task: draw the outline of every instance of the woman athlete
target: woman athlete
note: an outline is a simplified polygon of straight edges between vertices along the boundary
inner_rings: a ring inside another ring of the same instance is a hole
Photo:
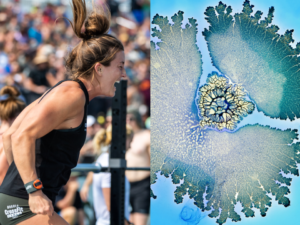
[[[1,185],[9,166],[3,149],[2,134],[9,129],[9,128],[15,119],[19,114],[26,106],[24,100],[19,98],[20,94],[20,93],[16,87],[10,86],[4,86],[0,91],[0,118],[1,122],[0,131],[0,185]]]
[[[82,39],[78,45],[71,52],[66,62],[66,67],[72,76],[72,80],[61,81],[37,100],[24,109],[14,122],[8,131],[3,134],[3,143],[7,159],[10,166],[2,184],[0,188],[0,225],[20,225],[45,224],[66,225],[67,223],[57,214],[53,210],[53,204],[58,191],[68,180],[72,168],[76,166],[80,150],[84,143],[86,135],[86,128],[87,106],[90,100],[99,95],[113,97],[115,93],[114,83],[126,77],[124,66],[124,47],[118,39],[106,33],[110,25],[110,16],[97,13],[94,6],[92,13],[87,16],[85,0],[72,0],[74,21],[72,25],[75,34]],[[80,33],[84,24],[86,31]]]

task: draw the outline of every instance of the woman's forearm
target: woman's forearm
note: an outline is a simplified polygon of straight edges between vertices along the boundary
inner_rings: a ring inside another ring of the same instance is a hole
[[[93,172],[89,172],[83,185],[87,187],[90,187],[91,183],[92,185],[93,179],[93,175],[94,173]]]
[[[10,166],[13,160],[12,143],[12,136],[16,131],[19,127],[20,125],[23,121],[28,112],[36,105],[37,101],[39,101],[40,98],[39,98],[25,108],[20,114],[14,121],[11,127],[4,133],[2,137],[3,139],[3,145],[7,160]]]
[[[110,211],[110,202],[111,188],[102,188],[102,190],[104,198],[107,208],[108,211]]]
[[[11,140],[11,134],[7,132],[5,132],[2,137],[3,145],[3,147],[7,161],[9,165],[12,163],[13,159],[12,147]]]
[[[34,180],[38,178],[37,175],[35,165],[35,138],[30,137],[27,133],[16,133],[12,135],[12,151],[14,159],[15,164],[23,181],[24,185],[25,184]]]
[[[66,194],[64,198],[57,202],[56,205],[61,210],[68,207],[73,206],[76,198],[76,193],[78,189],[79,185],[78,185],[77,181],[70,181],[70,179],[65,187],[66,189]]]
[[[12,150],[15,164],[17,168],[22,180],[24,184],[26,184],[37,179],[37,175],[35,167],[35,142],[36,138],[34,136],[30,136],[27,132],[17,132],[12,135]],[[52,216],[54,210],[52,205],[52,201],[40,190],[38,190],[29,194],[28,202],[30,210],[34,213],[38,214],[42,214]]]
[[[6,173],[8,169],[8,165],[5,153],[2,148],[2,146],[0,146],[0,187],[2,183]]]

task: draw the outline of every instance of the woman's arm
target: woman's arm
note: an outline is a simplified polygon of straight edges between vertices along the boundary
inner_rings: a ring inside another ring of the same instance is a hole
[[[110,211],[110,198],[111,198],[110,196],[111,192],[111,188],[102,188],[102,190],[104,198],[107,208],[108,211]]]
[[[85,101],[85,96],[80,88],[70,87],[62,86],[64,87],[57,87],[43,99],[40,103],[35,105],[24,117],[18,128],[12,135],[12,150],[14,158],[14,161],[24,184],[32,181],[38,178],[35,167],[35,140],[42,137],[51,131],[59,127],[62,123],[71,118],[75,117],[82,112]],[[50,200],[39,190],[29,195],[29,204],[30,208],[33,213],[53,215],[53,208]]]
[[[107,206],[107,210],[110,211],[110,202],[111,184],[111,174],[109,173],[97,173],[99,174],[94,174],[93,179],[93,185],[95,185],[97,191],[101,191],[102,192],[104,197],[104,201],[106,205]],[[96,201],[96,199],[93,200]],[[103,204],[105,204],[104,203],[100,203]]]
[[[94,174],[93,172],[89,172],[85,181],[80,192],[80,195],[83,202],[87,202],[88,196],[89,188],[93,181],[93,174]]]
[[[69,180],[65,187],[63,188],[66,188],[66,194],[63,199],[59,200],[56,204],[57,207],[61,210],[74,205],[74,204],[76,197],[76,193],[78,189],[79,186],[77,181],[75,180]]]
[[[0,140],[0,187],[2,183],[7,171],[9,166],[6,158],[5,153],[3,149],[2,141]],[[1,139],[1,135],[0,138]]]
[[[39,98],[26,107],[19,115],[15,120],[9,129],[2,135],[3,145],[8,164],[10,165],[12,163],[13,159],[12,148],[11,141],[11,137],[14,132],[18,129],[21,123],[24,119],[24,118],[27,114],[37,103],[40,99],[41,98]]]
[[[43,94],[47,89],[47,87],[43,85],[38,85],[34,84],[33,80],[31,79],[33,78],[27,77],[24,82],[24,87],[29,90],[36,93],[41,94]]]

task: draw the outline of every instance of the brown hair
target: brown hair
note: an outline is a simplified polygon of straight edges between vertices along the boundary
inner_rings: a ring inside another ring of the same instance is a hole
[[[16,88],[12,86],[4,86],[0,91],[0,118],[1,120],[5,120],[7,121],[16,118],[18,115],[26,106],[25,102],[17,97],[21,94],[20,93],[17,88]]]
[[[94,76],[93,69],[95,64],[98,62],[105,66],[109,66],[111,61],[115,58],[116,53],[120,51],[124,51],[124,48],[122,44],[118,39],[111,35],[107,34],[110,26],[110,13],[108,7],[104,5],[104,7],[99,7],[93,6],[92,12],[88,15],[85,0],[72,0],[72,6],[74,22],[69,21],[77,37],[81,38],[82,40],[71,52],[68,57],[66,63],[66,67],[72,78],[76,79],[79,77],[89,78]],[[83,25],[85,26],[85,33],[81,32]]]

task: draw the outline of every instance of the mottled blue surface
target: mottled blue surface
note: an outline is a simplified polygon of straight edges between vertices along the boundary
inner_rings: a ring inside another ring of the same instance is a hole
[[[155,200],[151,198],[151,224],[160,225],[184,225],[188,224],[199,225],[216,225],[215,219],[213,219],[208,217],[209,212],[204,212],[198,211],[198,215],[200,216],[200,221],[197,223],[187,223],[181,219],[180,215],[182,210],[187,204],[192,209],[197,210],[197,207],[192,205],[192,200],[185,196],[182,204],[178,204],[174,203],[174,192],[177,185],[173,184],[170,177],[166,179],[163,175],[159,175],[156,183],[152,185],[152,190],[160,196]],[[233,225],[280,225],[285,224],[287,225],[298,224],[299,219],[300,201],[300,178],[298,177],[293,179],[293,184],[290,186],[291,194],[288,195],[291,200],[291,205],[286,208],[276,202],[274,197],[268,196],[272,198],[273,206],[269,210],[266,217],[261,217],[258,209],[254,209],[256,217],[252,218],[246,218],[242,212],[241,214],[242,206],[238,203],[234,210],[241,215],[242,222],[233,222],[229,220],[224,224]],[[300,169],[299,165],[297,169]]]
[[[206,224],[204,225],[215,224],[216,220],[208,217],[209,212],[201,212],[197,207],[192,205],[192,201],[185,195],[182,204],[176,204],[174,201],[174,191],[178,185],[174,185],[170,178],[166,178],[158,174],[157,182],[151,186],[153,191],[157,196],[157,199],[151,199],[151,224],[159,225],[162,224],[166,225],[171,224]],[[209,73],[216,70],[212,65],[206,43],[202,34],[203,28],[208,28],[208,24],[204,18],[204,11],[209,6],[217,6],[220,0],[184,1],[177,0],[175,1],[165,1],[151,0],[151,19],[157,13],[162,16],[168,16],[168,19],[180,10],[184,12],[184,24],[188,21],[187,19],[192,17],[197,19],[198,26],[197,43],[202,54],[203,70],[200,85],[204,84]],[[263,225],[268,224],[297,224],[298,218],[298,212],[300,209],[300,177],[293,177],[293,182],[290,188],[291,192],[288,196],[291,201],[291,205],[286,208],[276,202],[274,197],[268,196],[272,198],[272,206],[267,213],[267,217],[261,217],[257,209],[253,209],[255,212],[255,218],[245,218],[244,213],[240,213],[242,208],[239,202],[234,210],[241,215],[242,221],[234,224],[242,225],[251,224]],[[298,29],[300,22],[300,17],[298,16],[300,9],[300,1],[287,1],[289,2],[267,0],[261,1],[257,0],[253,0],[249,3],[255,5],[255,10],[260,10],[264,13],[262,18],[266,17],[269,7],[274,6],[275,10],[273,23],[280,27],[279,33],[282,34],[288,29],[295,29],[293,36],[295,42],[300,41],[300,29]],[[251,116],[245,118],[239,125],[239,128],[247,124],[253,124],[258,123],[262,125],[267,125],[284,130],[288,128],[296,129],[300,129],[300,123],[299,119],[292,122],[267,118],[262,113],[255,110]],[[236,0],[224,0],[223,3],[231,5],[234,13],[242,11],[244,1]],[[233,222],[227,220],[226,224],[233,224]]]

